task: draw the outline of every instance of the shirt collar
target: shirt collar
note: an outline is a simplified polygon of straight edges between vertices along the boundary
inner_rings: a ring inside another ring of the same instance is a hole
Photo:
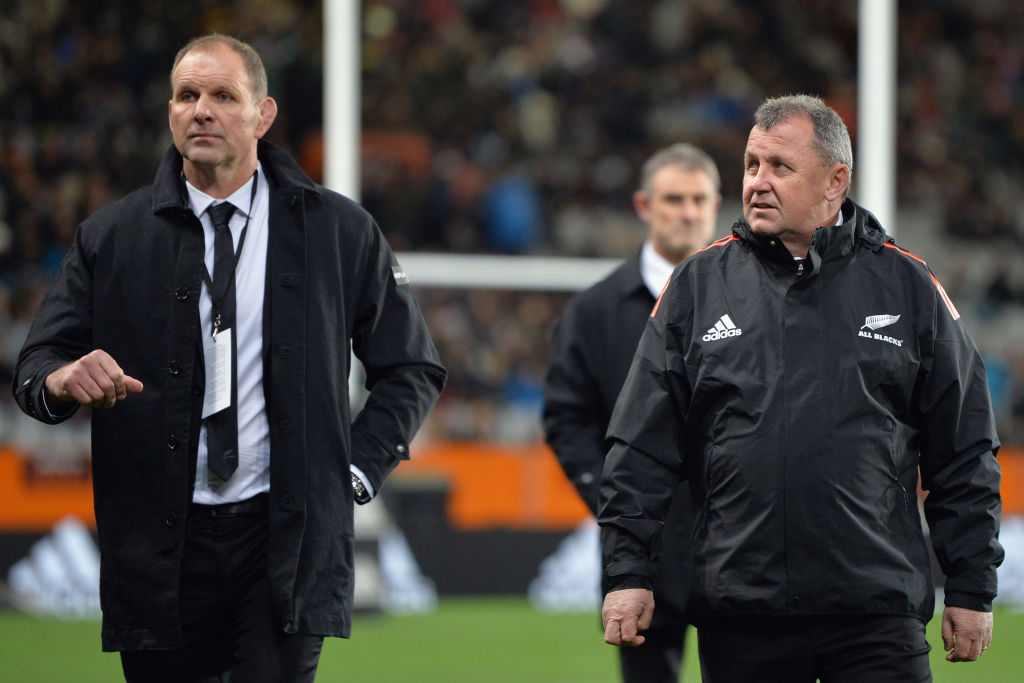
[[[200,216],[209,209],[211,205],[218,204],[225,201],[230,203],[236,208],[236,212],[247,217],[251,217],[252,207],[249,200],[253,197],[251,184],[259,177],[263,177],[262,165],[258,161],[257,168],[258,175],[251,178],[226,199],[222,200],[215,199],[194,186],[185,178],[185,184],[189,199],[190,207],[196,216]]]
[[[640,265],[641,277],[646,288],[655,298],[659,297],[677,264],[672,263],[656,252],[651,242],[647,239],[641,248]]]

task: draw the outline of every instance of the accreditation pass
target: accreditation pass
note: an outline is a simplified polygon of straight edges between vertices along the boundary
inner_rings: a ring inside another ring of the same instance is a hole
[[[203,349],[206,381],[202,417],[204,419],[230,406],[231,402],[231,379],[233,374],[232,363],[232,329],[228,328],[220,331],[204,340]]]

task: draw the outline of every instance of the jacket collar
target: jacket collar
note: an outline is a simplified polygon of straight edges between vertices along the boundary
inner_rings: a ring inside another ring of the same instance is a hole
[[[861,244],[873,250],[880,249],[885,242],[892,241],[873,214],[847,198],[842,205],[844,220],[840,225],[819,227],[813,234],[806,262],[810,264],[812,272],[817,272],[822,263],[846,256],[851,253]],[[748,245],[754,252],[771,263],[795,268],[794,259],[777,235],[755,233],[745,221],[740,220],[733,227],[732,234]]]
[[[300,166],[284,150],[269,142],[261,139],[258,143],[257,153],[271,186],[292,195],[308,191],[318,196],[322,194],[322,188],[314,183],[302,170]],[[154,179],[152,209],[155,214],[165,210],[189,211],[189,204],[181,177],[183,164],[181,156],[172,143],[165,152]]]
[[[643,281],[641,271],[642,266],[641,257],[642,249],[635,252],[628,262],[629,267],[624,269],[622,279],[620,283],[620,294],[623,299],[629,298],[638,293],[649,295],[650,293]]]

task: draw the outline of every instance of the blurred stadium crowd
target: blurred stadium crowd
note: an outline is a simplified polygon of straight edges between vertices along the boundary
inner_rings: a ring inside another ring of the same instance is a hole
[[[717,159],[723,179],[722,233],[738,215],[742,152],[754,108],[765,95],[817,92],[839,111],[856,137],[857,3],[820,0],[645,0],[366,0],[363,4],[363,94],[362,197],[396,250],[575,256],[625,256],[638,246],[643,230],[628,208],[639,165],[656,148],[677,141],[695,142]],[[170,137],[166,122],[169,65],[177,48],[190,37],[217,29],[252,42],[267,63],[271,92],[282,108],[269,139],[293,152],[316,180],[322,172],[321,5],[310,0],[183,0],[174,4],[157,0],[5,0],[0,26],[0,370],[5,382],[40,298],[54,276],[77,223],[96,209],[150,179]],[[1024,211],[1019,198],[1024,182],[1024,9],[1019,0],[902,0],[899,4],[898,187],[900,243],[926,258],[957,304],[987,359],[1004,442],[1024,444]],[[537,438],[540,394],[550,327],[565,304],[566,294],[421,289],[418,293],[444,360],[452,372],[449,387],[426,428],[428,437],[528,440]],[[7,390],[0,393],[0,440],[39,444],[42,434],[15,415]]]

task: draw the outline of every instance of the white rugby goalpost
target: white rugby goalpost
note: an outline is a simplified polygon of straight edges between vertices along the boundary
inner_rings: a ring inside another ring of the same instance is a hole
[[[876,214],[891,235],[896,233],[895,196],[895,170],[896,0],[859,0],[858,88],[858,144],[855,173],[858,200]],[[350,197],[359,198],[360,99],[361,0],[324,0],[324,167],[325,185]],[[585,288],[611,270],[615,259],[402,253],[397,256],[414,285],[461,288],[493,288],[569,291]]]
[[[857,196],[861,203],[873,210],[890,234],[895,234],[895,160],[896,0],[859,0],[858,89],[858,147],[856,159]],[[360,48],[362,29],[360,0],[324,0],[324,185],[356,200],[360,197]],[[396,255],[415,286],[467,289],[498,289],[567,292],[582,290],[612,270],[619,259],[407,253]],[[436,597],[428,580],[419,575],[410,554],[388,561],[381,552],[382,567],[367,549],[357,553],[356,603],[370,610],[387,603],[388,594],[415,594],[410,609],[428,608]],[[356,537],[383,546],[388,534],[401,534],[380,505],[358,506]],[[388,575],[387,566],[404,568],[396,577]]]

